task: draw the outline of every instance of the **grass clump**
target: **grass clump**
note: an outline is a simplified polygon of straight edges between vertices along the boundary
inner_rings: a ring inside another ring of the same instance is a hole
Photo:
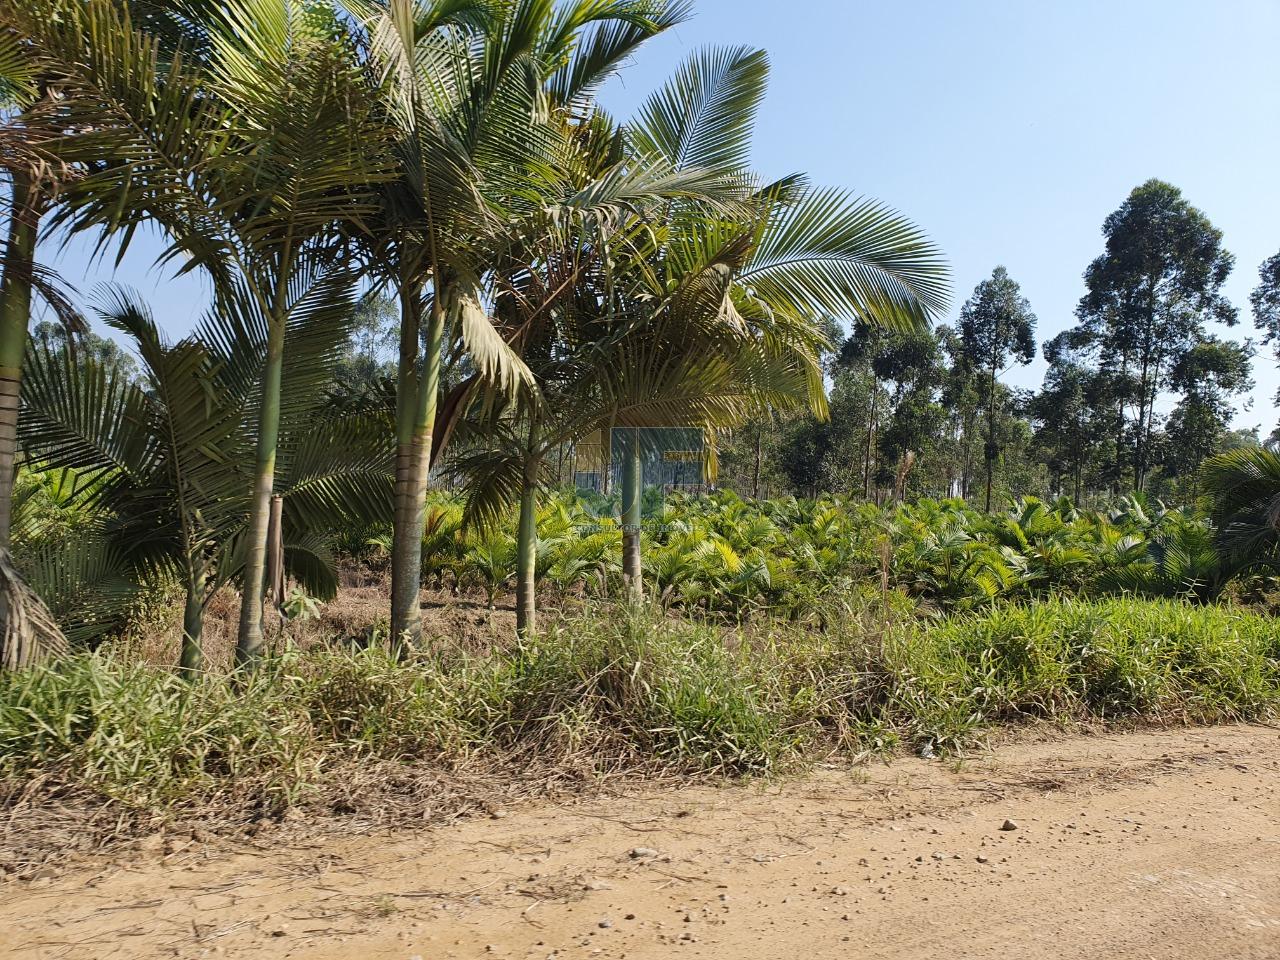
[[[952,617],[933,627],[916,629],[896,638],[887,654],[899,679],[892,709],[919,739],[931,739],[944,745],[958,743],[977,726],[1029,718],[1048,718],[1072,720],[1134,718],[1152,722],[1213,722],[1256,718],[1270,713],[1280,700],[1280,631],[1274,618],[1224,607],[1198,607],[1179,602],[1120,598],[1096,602],[1054,600],[997,607],[981,615]]]
[[[562,625],[529,642],[482,654],[443,651],[402,663],[377,650],[291,652],[235,682],[213,676],[193,683],[103,649],[47,668],[0,676],[0,777],[11,783],[34,777],[135,807],[188,808],[217,801],[250,815],[277,812],[355,764],[381,763],[448,770],[487,769],[517,777],[559,766],[598,775],[628,770],[685,774],[762,774],[813,757],[889,748],[900,741],[955,748],[986,726],[1042,717],[1061,721],[1125,718],[1159,722],[1206,722],[1267,716],[1280,704],[1280,634],[1273,619],[1221,607],[1192,607],[1172,601],[1117,599],[1102,601],[1049,600],[926,622],[849,617],[823,633],[783,624],[750,635],[677,620],[605,613]]]

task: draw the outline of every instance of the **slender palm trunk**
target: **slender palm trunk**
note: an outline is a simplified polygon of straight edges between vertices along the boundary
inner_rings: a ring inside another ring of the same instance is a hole
[[[269,338],[262,390],[254,490],[251,501],[247,535],[248,550],[243,577],[241,606],[236,651],[236,662],[243,665],[254,662],[262,655],[264,642],[263,619],[263,601],[268,531],[278,443],[285,329],[285,317],[275,316],[270,319]]]
[[[16,464],[20,388],[32,299],[32,279],[39,218],[39,198],[34,184],[24,172],[15,169],[12,175],[12,208],[8,237],[8,258],[0,284],[0,549],[9,547],[13,487]]]
[[[421,287],[405,282],[400,287],[400,340],[397,373],[396,448],[393,518],[393,539],[391,559],[391,633],[393,645],[398,645],[405,631],[409,600],[415,593],[411,580],[414,554],[420,556],[421,550],[414,551],[410,533],[409,509],[412,503],[413,475],[412,449],[419,384],[418,370]]]
[[[265,595],[278,611],[282,606],[285,598],[285,580],[283,534],[283,496],[274,493],[271,499],[268,526],[266,581]]]
[[[757,425],[755,438],[754,461],[752,484],[752,493],[753,499],[759,499],[761,492],[760,487],[762,467],[762,448],[763,426]]]
[[[393,535],[393,587],[392,634],[394,647],[401,653],[418,645],[422,635],[421,612],[422,542],[425,531],[426,505],[440,382],[445,316],[442,291],[437,289],[432,299],[432,309],[428,323],[426,349],[420,376],[415,377],[417,388],[412,405],[398,406],[398,414],[411,418],[406,471],[403,480],[397,473],[402,492],[397,518],[398,537]]]
[[[626,449],[622,480],[623,538],[623,576],[628,598],[636,603],[643,600],[644,593],[642,573],[641,540],[642,479],[643,463],[641,454],[639,430],[633,430]]]
[[[199,674],[203,667],[202,637],[204,610],[203,601],[206,582],[205,574],[202,569],[194,569],[189,572],[186,594],[183,623],[183,632],[179,665],[180,674],[190,678]]]
[[[865,500],[871,501],[872,464],[876,423],[876,409],[878,390],[878,383],[873,383],[871,394],[864,458],[864,470],[863,483]]]
[[[537,502],[536,461],[531,461],[526,467],[526,472],[522,482],[517,539],[516,624],[517,636],[525,640],[536,632],[536,624]]]

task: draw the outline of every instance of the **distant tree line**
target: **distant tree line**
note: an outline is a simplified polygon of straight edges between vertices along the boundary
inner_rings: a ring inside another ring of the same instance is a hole
[[[1036,315],[1005,267],[996,267],[962,306],[957,324],[928,330],[855,327],[835,343],[827,361],[831,416],[825,423],[809,416],[762,419],[721,439],[721,483],[750,495],[839,491],[879,502],[923,496],[960,496],[986,507],[1012,495],[1068,496],[1085,503],[1135,490],[1179,502],[1197,498],[1201,463],[1210,455],[1263,442],[1255,430],[1233,430],[1231,424],[1252,385],[1253,341],[1222,336],[1240,317],[1221,290],[1235,263],[1218,229],[1172,185],[1155,179],[1138,186],[1103,225],[1104,250],[1084,271],[1085,291],[1075,311],[1076,323],[1039,345],[1047,368],[1040,390],[1019,389],[1003,382],[1010,369],[1034,360]],[[1280,257],[1279,253],[1264,263],[1250,305],[1264,344],[1280,358]]]

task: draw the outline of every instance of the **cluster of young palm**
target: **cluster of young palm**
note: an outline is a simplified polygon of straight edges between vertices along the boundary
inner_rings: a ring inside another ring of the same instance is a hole
[[[575,132],[586,147],[583,181],[598,180],[630,153],[683,175],[711,171],[725,187],[717,196],[682,196],[611,223],[573,219],[542,235],[542,250],[523,250],[509,275],[497,272],[492,295],[501,329],[512,330],[531,382],[510,404],[487,409],[463,424],[463,450],[450,465],[469,480],[468,516],[492,524],[513,504],[519,503],[517,605],[520,630],[533,629],[538,538],[535,521],[549,453],[596,432],[623,439],[623,575],[632,598],[642,594],[639,482],[649,427],[686,427],[715,430],[767,409],[826,408],[818,356],[825,340],[818,318],[831,313],[869,315],[882,324],[919,325],[943,302],[919,234],[878,207],[832,192],[809,189],[800,176],[762,186],[747,169],[754,116],[765,86],[766,61],[759,51],[724,50],[697,55],[641,108],[638,120],[620,129],[599,113]]]
[[[455,467],[470,476],[469,517],[482,525],[519,502],[522,628],[532,629],[537,497],[546,450],[604,427],[723,426],[763,407],[822,406],[819,318],[838,315],[904,327],[923,324],[945,304],[945,271],[935,250],[913,226],[880,205],[809,187],[798,177],[763,185],[748,171],[749,134],[768,71],[763,53],[738,49],[695,55],[629,124],[617,125],[594,104],[594,92],[638,46],[688,14],[676,0],[34,0],[0,12],[0,86],[13,103],[5,135],[57,160],[58,181],[32,179],[10,160],[13,236],[6,249],[27,267],[5,270],[0,320],[0,371],[18,393],[30,310],[37,214],[54,230],[95,235],[101,251],[123,252],[140,229],[158,229],[168,242],[159,262],[205,275],[214,294],[210,319],[196,336],[167,346],[136,303],[113,315],[144,356],[148,384],[135,388],[34,350],[23,435],[31,465],[80,469],[117,525],[163,515],[165,549],[187,583],[189,612],[227,581],[241,585],[238,659],[252,660],[263,647],[263,590],[273,493],[290,492],[289,462],[308,441],[295,433],[325,364],[316,315],[348,308],[359,290],[392,292],[401,310],[394,421],[383,430],[393,450],[391,623],[394,642],[411,647],[420,637],[420,592],[430,469],[456,437]],[[138,420],[137,452],[146,468],[103,455],[81,430],[111,424],[126,407]],[[186,362],[182,390],[203,391],[208,407],[182,440],[166,435],[192,397],[165,395],[174,369]],[[285,519],[313,538],[345,517],[337,504],[288,507]],[[633,588],[641,583],[638,522],[631,510],[625,568]],[[192,449],[217,482],[183,476]],[[0,403],[0,456],[18,418]],[[337,434],[324,441],[358,459],[365,448]],[[371,475],[354,502],[377,500],[381,481]],[[188,660],[194,664],[200,629],[188,621]],[[83,404],[69,413],[57,391]],[[141,506],[163,477],[165,493]]]
[[[675,494],[652,506],[652,522],[642,526],[644,576],[662,605],[739,618],[764,610],[779,616],[821,618],[834,600],[860,590],[897,590],[939,611],[978,609],[1002,601],[1061,595],[1088,596],[1124,594],[1212,601],[1237,577],[1275,576],[1274,526],[1270,550],[1248,556],[1232,552],[1220,529],[1208,517],[1128,497],[1106,511],[1081,511],[1065,500],[1051,503],[1027,497],[1004,512],[988,515],[955,500],[928,500],[882,508],[852,498],[746,500],[724,491],[709,495]],[[560,492],[549,497],[536,513],[535,588],[553,595],[615,596],[626,590],[614,498]],[[483,529],[466,524],[463,498],[441,498],[432,505],[427,557],[441,585],[484,590],[491,604],[520,577],[520,532],[513,518]],[[1277,495],[1272,484],[1267,503]]]

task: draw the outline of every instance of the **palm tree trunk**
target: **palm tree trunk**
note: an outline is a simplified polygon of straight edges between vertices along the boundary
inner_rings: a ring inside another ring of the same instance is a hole
[[[235,661],[241,665],[253,662],[261,656],[264,641],[263,624],[263,596],[270,508],[278,443],[285,329],[284,316],[270,318],[269,338],[262,390],[255,482],[250,508],[247,536],[248,550],[242,584],[242,596]]]
[[[203,571],[192,571],[187,584],[183,624],[183,632],[179,665],[180,674],[193,679],[200,672],[203,666],[202,636],[204,611],[203,600],[205,585],[205,576]]]
[[[634,602],[643,601],[644,591],[643,586],[640,530],[641,524],[643,460],[641,455],[639,430],[632,430],[627,447],[622,479],[623,539],[623,576],[628,598]]]
[[[12,211],[10,218],[8,240],[8,258],[0,284],[0,547],[9,547],[13,487],[16,465],[20,386],[31,311],[33,270],[39,218],[39,199],[31,177],[16,168],[12,174]]]
[[[762,448],[763,426],[758,424],[756,429],[754,451],[754,461],[752,483],[752,498],[758,500],[760,496],[760,488],[762,465]]]
[[[393,539],[391,557],[391,636],[393,646],[398,646],[404,634],[409,613],[410,598],[415,594],[413,579],[413,556],[422,554],[420,548],[415,551],[409,535],[411,526],[409,513],[412,501],[413,477],[413,440],[419,392],[417,363],[419,352],[421,286],[405,282],[400,287],[400,340],[397,373],[396,450],[393,516]]]
[[[536,519],[537,503],[536,460],[531,460],[526,466],[526,471],[522,482],[517,541],[516,622],[517,635],[522,639],[527,639],[536,632],[536,590],[537,528]]]
[[[399,538],[393,537],[393,580],[392,643],[401,654],[418,645],[422,635],[421,612],[422,542],[425,530],[426,508],[441,371],[445,316],[442,290],[437,289],[432,298],[432,309],[428,324],[426,349],[413,407],[407,472],[403,482],[403,497],[398,518]]]
[[[878,383],[873,383],[871,394],[864,458],[864,470],[863,483],[865,500],[871,501],[872,462],[876,424],[876,406],[878,390]]]

